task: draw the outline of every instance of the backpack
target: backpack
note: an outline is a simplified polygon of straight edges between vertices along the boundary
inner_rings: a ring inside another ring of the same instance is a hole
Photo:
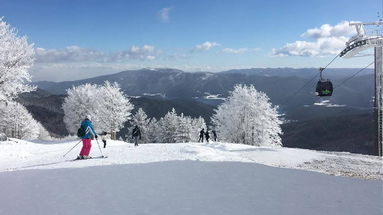
[[[81,137],[85,136],[85,132],[83,128],[81,127],[80,127],[77,132],[77,136],[81,138]]]

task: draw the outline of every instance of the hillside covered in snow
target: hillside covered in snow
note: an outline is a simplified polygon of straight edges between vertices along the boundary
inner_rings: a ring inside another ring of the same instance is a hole
[[[382,182],[383,178],[382,159],[378,157],[345,153],[332,153],[280,147],[258,147],[238,144],[216,143],[143,144],[137,147],[125,142],[117,141],[108,141],[107,149],[102,149],[102,154],[109,156],[104,159],[97,159],[73,161],[81,146],[78,146],[65,157],[63,156],[77,141],[31,142],[13,139],[0,144],[0,182],[2,186],[0,214],[77,214],[84,210],[89,214],[348,214],[382,214]],[[101,155],[97,142],[93,141],[92,156]]]

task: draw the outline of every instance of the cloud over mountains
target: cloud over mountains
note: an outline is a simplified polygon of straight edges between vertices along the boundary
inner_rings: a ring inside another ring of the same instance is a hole
[[[344,21],[334,26],[327,24],[322,25],[320,28],[316,28],[308,29],[299,36],[310,41],[303,40],[299,40],[291,43],[288,43],[281,48],[273,49],[271,53],[275,56],[321,56],[337,54],[344,48],[346,43],[351,35],[356,34],[355,28],[353,26],[349,26],[349,22]]]

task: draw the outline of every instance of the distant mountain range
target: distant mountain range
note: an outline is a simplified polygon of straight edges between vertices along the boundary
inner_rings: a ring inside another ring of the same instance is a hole
[[[236,84],[252,84],[259,90],[264,92],[270,97],[273,104],[278,105],[288,123],[284,125],[284,144],[289,146],[327,150],[348,151],[371,154],[373,141],[369,138],[363,139],[368,132],[372,133],[370,113],[372,109],[374,78],[371,70],[367,70],[355,77],[345,82],[343,82],[359,69],[329,69],[327,77],[331,76],[335,88],[333,96],[329,98],[319,98],[314,95],[315,85],[317,81],[317,69],[302,69],[278,68],[276,69],[259,69],[233,70],[217,73],[204,72],[190,73],[172,69],[149,69],[133,70],[81,80],[61,82],[39,82],[33,83],[43,90],[21,97],[22,102],[44,125],[48,126],[48,130],[59,135],[67,134],[62,121],[63,114],[61,106],[66,89],[86,83],[102,84],[107,80],[111,82],[118,82],[125,94],[132,96],[131,100],[136,108],[142,107],[149,116],[158,118],[162,116],[173,107],[180,113],[192,116],[202,116],[209,121],[215,107],[223,101]],[[366,130],[362,129],[355,131],[349,126],[351,122],[356,122]],[[317,130],[320,125],[332,128],[337,126],[338,130]],[[356,141],[352,144],[348,144],[350,138]],[[362,146],[358,148],[358,141]],[[326,139],[329,135],[333,138]]]
[[[252,75],[272,76],[285,77],[293,77],[310,78],[318,73],[318,68],[298,68],[300,69],[286,67],[284,68],[259,68],[243,69],[239,69],[227,70],[220,73],[232,73]],[[349,76],[354,73],[358,72],[361,69],[355,68],[329,68],[323,71],[323,75],[325,78],[336,79],[341,79]],[[369,74],[373,74],[374,70],[372,69],[366,69],[360,74],[364,75]]]
[[[259,90],[264,92],[270,97],[273,104],[281,106],[288,114],[290,109],[312,104],[320,99],[314,95],[316,82],[320,77],[312,79],[313,75],[317,74],[317,69],[292,69],[288,69],[245,70],[233,70],[220,73],[211,73],[207,72],[191,73],[173,69],[146,69],[126,71],[110,75],[101,76],[77,81],[51,82],[44,81],[34,83],[40,88],[54,94],[65,94],[66,89],[86,83],[101,84],[106,80],[119,83],[123,91],[129,96],[159,95],[167,99],[174,99],[195,100],[206,103],[218,105],[222,100],[213,98],[218,97],[225,98],[236,84],[252,84]],[[333,96],[329,98],[331,103],[361,108],[368,108],[372,107],[373,88],[373,75],[369,74],[355,77],[338,87],[338,85],[353,74],[358,69],[332,69],[333,74],[337,74],[333,81],[335,88]],[[292,71],[290,76],[286,75]],[[307,87],[301,89],[302,85]],[[307,77],[306,73],[311,75]],[[366,73],[370,73],[369,69]]]

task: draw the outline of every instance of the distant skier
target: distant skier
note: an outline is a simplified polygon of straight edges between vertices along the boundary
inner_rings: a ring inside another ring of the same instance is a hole
[[[141,133],[139,127],[137,125],[133,128],[132,135],[133,140],[134,138],[135,146],[138,146],[138,139],[141,139]]]
[[[103,131],[105,132],[103,132],[99,135],[101,135],[102,142],[104,143],[103,148],[106,148],[106,144],[107,144],[106,138],[107,132]]]
[[[85,135],[81,136],[83,146],[77,159],[87,159],[91,158],[89,155],[91,148],[91,140],[95,138],[97,139],[98,137],[95,130],[94,129],[91,121],[91,117],[89,115],[85,117],[85,118],[81,123],[81,127],[83,130]]]
[[[210,137],[208,129],[205,133],[205,138],[207,142],[208,143],[209,143],[209,139]]]
[[[213,136],[215,143],[217,140],[217,135],[215,130],[212,130]]]
[[[198,142],[203,142],[204,141],[204,137],[205,131],[204,133],[204,128],[202,128],[202,130],[200,132],[199,138]]]

